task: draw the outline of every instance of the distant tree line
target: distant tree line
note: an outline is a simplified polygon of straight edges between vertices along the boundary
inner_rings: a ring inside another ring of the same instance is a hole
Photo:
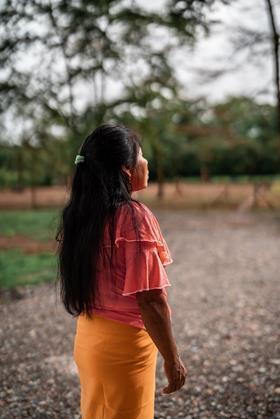
[[[118,115],[117,121],[128,125],[136,129],[141,134],[143,151],[149,161],[150,181],[157,181],[161,177],[162,182],[176,179],[196,176],[205,181],[210,181],[212,176],[225,175],[234,177],[238,175],[267,175],[280,174],[280,158],[279,143],[277,139],[277,117],[275,108],[271,105],[265,104],[259,104],[250,99],[243,97],[234,97],[222,103],[211,106],[203,101],[168,101],[164,110],[153,111],[148,117],[133,118],[131,114],[126,111]],[[2,140],[0,144],[0,186],[20,188],[30,185],[48,185],[65,184],[74,167],[74,162],[69,170],[68,162],[71,139],[62,138],[50,138],[44,148],[41,144],[32,146],[28,141],[16,146]],[[108,110],[108,118],[112,121],[114,114]]]
[[[150,179],[158,182],[160,196],[165,180],[179,177],[198,176],[207,182],[213,175],[266,174],[279,173],[280,164],[279,133],[279,36],[275,21],[275,10],[270,0],[264,1],[264,12],[270,16],[271,31],[264,34],[250,34],[250,42],[265,43],[265,57],[273,57],[275,106],[258,104],[254,99],[245,97],[229,98],[223,103],[211,106],[203,99],[191,101],[182,96],[184,86],[176,78],[172,53],[178,52],[190,59],[190,47],[195,47],[199,35],[207,36],[218,22],[212,20],[209,12],[214,5],[222,4],[230,6],[232,0],[196,0],[168,1],[157,11],[145,9],[140,2],[132,7],[120,0],[94,2],[87,0],[64,1],[20,0],[16,2],[4,0],[0,7],[0,27],[1,31],[0,50],[0,186],[12,186],[19,189],[26,185],[48,185],[68,183],[72,173],[74,157],[82,141],[91,130],[104,121],[121,122],[136,129],[143,138],[143,149],[150,163]],[[113,80],[121,83],[122,88],[118,97],[108,99],[106,95]],[[218,78],[226,70],[222,68],[217,70]]]

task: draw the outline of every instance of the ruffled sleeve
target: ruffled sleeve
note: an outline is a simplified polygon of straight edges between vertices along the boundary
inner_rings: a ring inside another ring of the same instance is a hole
[[[173,262],[169,249],[160,229],[158,222],[156,218],[149,208],[142,203],[141,204],[133,203],[139,235],[136,234],[133,225],[131,210],[127,208],[121,213],[117,223],[115,244],[117,248],[120,248],[120,252],[125,268],[125,275],[123,279],[123,286],[122,295],[127,296],[143,290],[156,289],[162,289],[171,285],[164,267]]]
[[[125,296],[141,291],[153,289],[161,289],[168,286],[171,286],[167,275],[158,253],[157,248],[154,244],[147,242],[141,242],[141,249],[138,253],[137,242],[127,242],[123,243],[124,249],[124,257],[126,269],[125,272],[124,284],[123,288],[122,295]]]

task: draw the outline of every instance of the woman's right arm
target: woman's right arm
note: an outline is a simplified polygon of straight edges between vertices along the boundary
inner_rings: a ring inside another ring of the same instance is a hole
[[[179,390],[184,385],[187,371],[181,359],[173,336],[170,316],[167,301],[162,289],[152,289],[145,291],[137,292],[136,295],[142,318],[147,331],[151,337],[164,359],[164,368],[169,383],[168,386],[163,389],[163,393],[170,393]]]

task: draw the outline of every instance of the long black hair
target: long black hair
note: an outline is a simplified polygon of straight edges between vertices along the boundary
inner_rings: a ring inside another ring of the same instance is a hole
[[[93,301],[96,294],[96,268],[98,258],[101,254],[101,245],[105,224],[109,220],[109,229],[111,240],[111,258],[113,249],[116,211],[121,205],[128,204],[132,212],[133,223],[137,234],[137,221],[133,213],[134,209],[131,201],[141,204],[130,196],[132,191],[129,175],[120,167],[123,165],[131,169],[135,167],[141,143],[140,138],[136,132],[120,124],[104,123],[95,129],[84,141],[79,151],[80,155],[84,156],[84,161],[77,164],[72,181],[69,200],[62,210],[56,236],[58,243],[58,269],[56,283],[60,288],[60,297],[67,312],[74,316],[84,313],[91,318]]]

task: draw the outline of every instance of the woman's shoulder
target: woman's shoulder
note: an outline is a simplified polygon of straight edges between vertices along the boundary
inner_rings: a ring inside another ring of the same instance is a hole
[[[116,243],[125,242],[144,241],[150,245],[156,246],[161,260],[164,266],[173,262],[168,246],[163,236],[157,219],[150,208],[144,203],[137,201],[131,201],[130,203],[126,203],[122,209],[122,215],[117,224]],[[135,211],[136,217],[132,216],[131,205]],[[135,217],[136,220],[138,234],[136,234],[135,228]]]
[[[134,200],[125,203],[121,206],[120,210],[120,214],[127,219],[127,222],[131,217],[133,211],[134,215],[139,219],[137,220],[144,222],[145,220],[150,222],[154,222],[157,221],[155,216],[152,211],[147,205],[142,202]]]
[[[158,237],[159,229],[158,223],[154,215],[150,209],[147,205],[139,201],[131,201],[128,203],[124,203],[119,209],[120,211],[118,215],[117,226],[117,230],[118,234],[125,235],[133,235],[136,227],[139,233],[141,239],[154,239]]]
[[[132,206],[137,210],[142,213],[145,213],[153,215],[153,213],[151,209],[143,202],[136,200],[131,200],[130,202],[126,202],[125,205],[126,207],[130,205],[131,206]]]

